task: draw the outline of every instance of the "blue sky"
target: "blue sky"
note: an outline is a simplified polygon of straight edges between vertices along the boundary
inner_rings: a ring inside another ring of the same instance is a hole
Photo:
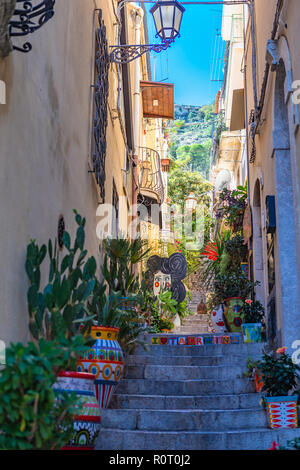
[[[175,84],[175,104],[203,105],[211,103],[215,98],[217,92],[221,86],[221,82],[211,82],[211,76],[212,58],[218,59],[223,56],[221,51],[222,43],[221,41],[215,45],[217,29],[221,30],[222,12],[222,6],[216,5],[184,5],[186,10],[183,16],[181,31],[181,37],[176,39],[175,42],[169,49],[158,54],[152,52],[151,56],[153,81],[163,81]],[[148,13],[149,41],[151,43],[160,41],[155,36],[155,28],[152,15]],[[215,67],[217,63],[220,73],[215,73],[215,78],[222,78],[221,70],[222,63],[214,61]],[[152,5],[145,4],[148,11]]]

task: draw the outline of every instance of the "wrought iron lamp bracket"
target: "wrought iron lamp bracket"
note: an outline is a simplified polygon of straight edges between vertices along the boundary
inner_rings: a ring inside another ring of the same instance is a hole
[[[40,0],[35,6],[33,0],[16,0],[17,5],[20,4],[24,4],[19,8],[17,7],[9,24],[9,37],[15,37],[26,36],[34,32],[39,29],[54,16],[54,10],[55,0]],[[13,45],[13,49],[23,52],[29,52],[32,48],[31,43],[27,42],[21,48]]]
[[[126,64],[137,59],[146,53],[153,51],[154,52],[159,53],[164,50],[167,50],[174,41],[173,39],[169,41],[163,42],[160,44],[149,44],[133,45],[129,45],[109,46],[112,51],[110,54],[110,61],[115,63],[122,64]]]

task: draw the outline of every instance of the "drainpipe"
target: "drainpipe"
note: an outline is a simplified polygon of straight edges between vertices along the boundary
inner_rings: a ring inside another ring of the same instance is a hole
[[[139,58],[134,62],[135,66],[134,89],[134,120],[133,125],[134,145],[133,158],[132,156],[133,164],[132,201],[132,206],[136,208],[132,212],[132,238],[135,239],[137,231],[137,211],[136,209],[138,192],[138,188],[137,184],[138,180],[138,163],[139,147],[140,113],[140,83],[141,63]],[[135,20],[135,44],[141,44],[141,30],[144,13],[141,7],[133,6],[132,14]]]

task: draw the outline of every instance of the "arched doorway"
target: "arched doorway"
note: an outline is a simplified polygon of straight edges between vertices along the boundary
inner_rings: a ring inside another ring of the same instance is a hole
[[[276,289],[276,307],[277,337],[275,343],[285,345],[290,349],[294,340],[299,339],[300,329],[300,319],[299,284],[297,264],[296,225],[296,216],[295,211],[291,157],[288,101],[285,96],[287,76],[284,62],[281,58],[276,71],[274,99],[273,152],[275,180],[276,216],[276,231],[274,235],[274,246]],[[271,305],[269,298],[269,306]]]

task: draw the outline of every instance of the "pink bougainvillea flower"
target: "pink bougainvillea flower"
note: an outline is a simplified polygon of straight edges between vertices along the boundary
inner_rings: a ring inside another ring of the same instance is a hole
[[[285,354],[287,347],[281,347],[283,348],[278,348],[276,352],[279,354]]]
[[[277,449],[279,446],[278,442],[277,444],[276,441],[273,441],[272,447],[268,449],[271,450],[277,450]]]
[[[251,299],[247,299],[246,301],[245,299],[245,304],[246,302],[249,306],[250,305],[252,304],[252,300]]]

